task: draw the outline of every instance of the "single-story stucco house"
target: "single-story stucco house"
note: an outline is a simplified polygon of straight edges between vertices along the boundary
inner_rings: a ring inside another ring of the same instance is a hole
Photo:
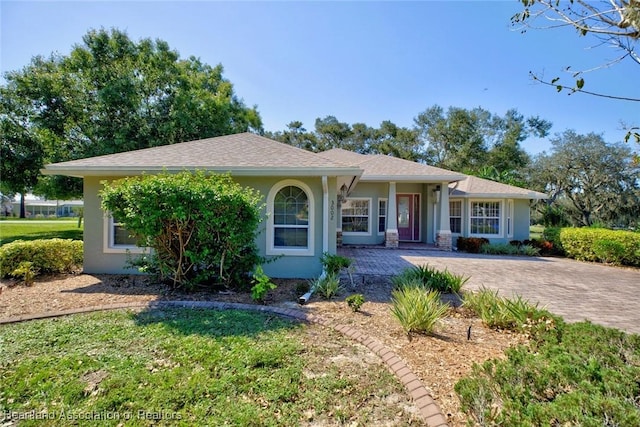
[[[530,205],[531,201],[547,198],[544,194],[384,155],[363,155],[339,149],[334,149],[317,154],[250,133],[237,134],[46,165],[43,174],[83,177],[84,183],[84,272],[89,273],[131,273],[125,267],[127,252],[143,252],[133,245],[126,232],[108,213],[102,211],[98,194],[103,182],[129,176],[167,171],[202,170],[230,174],[240,185],[255,188],[265,196],[263,231],[257,237],[258,248],[263,256],[284,255],[264,266],[265,273],[273,277],[317,277],[321,272],[320,258],[323,252],[335,253],[339,244],[380,245],[397,248],[399,242],[420,242],[450,251],[458,236],[486,237],[495,242],[527,239],[529,235]],[[285,209],[283,200],[296,208],[296,215]]]

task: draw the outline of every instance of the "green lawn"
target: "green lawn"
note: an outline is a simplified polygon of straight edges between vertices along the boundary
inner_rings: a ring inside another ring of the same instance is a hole
[[[0,221],[0,245],[8,243],[15,240],[31,240],[57,238],[82,240],[83,236],[83,227],[78,228],[77,219],[64,221],[60,220],[6,220]]]
[[[130,311],[102,312],[0,326],[0,411],[20,413],[52,414],[49,420],[25,420],[19,425],[69,425],[69,418],[93,413],[94,420],[77,420],[77,425],[94,425],[96,416],[121,418],[105,421],[99,425],[116,425],[124,419],[126,425],[152,425],[145,417],[160,417],[156,425],[199,425],[288,426],[309,423],[320,425],[336,425],[345,424],[372,425],[384,420],[391,425],[409,425],[417,422],[392,396],[405,395],[401,386],[381,363],[365,364],[367,352],[333,330],[294,323],[268,314],[238,311],[171,309],[153,310],[137,313]]]

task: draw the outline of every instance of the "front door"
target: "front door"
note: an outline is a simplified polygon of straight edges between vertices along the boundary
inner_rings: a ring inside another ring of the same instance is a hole
[[[397,219],[399,238],[400,241],[418,241],[420,237],[419,223],[420,214],[419,216],[420,209],[419,198],[419,194],[399,194],[397,197],[397,207],[398,219]]]

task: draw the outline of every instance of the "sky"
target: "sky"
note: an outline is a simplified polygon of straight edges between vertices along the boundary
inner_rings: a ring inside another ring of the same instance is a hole
[[[582,94],[567,95],[531,80],[530,70],[549,79],[560,76],[572,83],[571,76],[563,69],[582,70],[596,67],[617,57],[615,51],[569,29],[516,31],[510,25],[511,16],[522,9],[520,1],[393,1],[320,2],[124,1],[22,1],[0,0],[0,72],[23,69],[35,55],[68,54],[90,29],[115,28],[126,31],[133,40],[148,38],[164,40],[185,59],[193,55],[209,65],[223,64],[225,77],[233,83],[236,94],[249,106],[257,105],[266,131],[284,130],[289,122],[299,120],[311,131],[316,118],[330,116],[351,124],[358,122],[377,127],[384,119],[409,128],[418,114],[434,105],[468,108],[481,107],[501,116],[513,107],[526,116],[538,116],[553,122],[552,134],[571,129],[584,134],[591,132],[602,134],[607,142],[620,142],[625,134],[620,121],[640,126],[640,103],[611,100]],[[640,97],[636,64],[628,62],[585,74],[585,89],[616,95]],[[549,140],[533,138],[522,144],[533,155],[550,148]]]

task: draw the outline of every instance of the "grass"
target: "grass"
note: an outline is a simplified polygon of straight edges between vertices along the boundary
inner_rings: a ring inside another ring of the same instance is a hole
[[[338,349],[354,348],[340,335],[318,339],[318,333],[337,334],[331,331],[323,332],[267,314],[238,311],[163,309],[136,313],[129,311],[103,312],[0,326],[0,412],[54,414],[49,420],[23,420],[20,425],[69,425],[67,417],[89,415],[121,418],[104,420],[101,425],[117,425],[124,419],[127,425],[150,425],[147,416],[161,417],[154,425],[245,425],[286,426],[312,422],[322,425],[355,421],[360,425],[375,423],[374,412],[392,421],[398,413],[398,425],[411,424],[411,416],[397,406],[385,405],[386,397],[404,392],[398,382],[382,365],[350,366],[331,362]],[[77,425],[94,425],[94,420],[77,420]],[[353,363],[361,363],[362,355],[355,354]]]
[[[73,221],[47,220],[41,220],[33,221],[29,220],[11,221],[0,221],[0,245],[6,244],[16,240],[25,240],[48,239],[55,238],[81,240],[83,239],[83,228],[77,228],[77,219]]]

